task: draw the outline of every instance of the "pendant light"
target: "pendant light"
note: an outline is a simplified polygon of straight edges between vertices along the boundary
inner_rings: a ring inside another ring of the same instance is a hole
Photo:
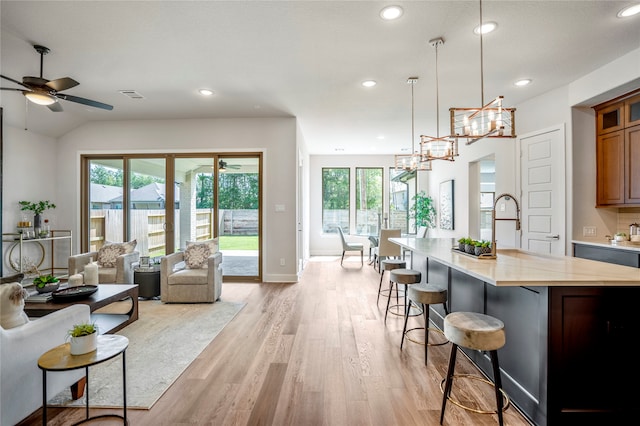
[[[460,138],[467,138],[466,144],[469,145],[483,138],[516,138],[515,123],[515,108],[503,108],[503,96],[499,96],[485,105],[484,98],[483,57],[483,32],[479,31],[480,43],[480,65],[481,87],[481,107],[477,108],[450,108],[451,128],[451,133]],[[480,29],[483,24],[482,9],[482,0],[479,0],[480,8]]]
[[[411,140],[412,150],[411,154],[401,154],[395,156],[395,170],[418,171],[431,171],[431,161],[424,161],[420,153],[415,150],[414,115],[414,87],[419,77],[409,77],[407,82],[411,87]]]
[[[436,84],[436,129],[437,127],[436,137],[420,135],[421,154],[423,158],[428,161],[435,160],[443,160],[454,161],[456,156],[458,156],[458,140],[456,136],[448,136],[440,137],[439,125],[440,121],[439,112],[439,91],[438,68],[438,47],[444,44],[443,38],[437,38],[429,41],[430,45],[435,48],[436,56],[435,66]]]

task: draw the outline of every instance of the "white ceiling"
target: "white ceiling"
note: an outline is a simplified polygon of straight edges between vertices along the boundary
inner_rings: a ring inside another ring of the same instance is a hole
[[[411,75],[420,77],[415,89],[415,145],[420,134],[436,136],[435,51],[428,41],[441,36],[446,43],[438,49],[440,134],[448,134],[448,107],[479,107],[481,102],[480,38],[471,31],[479,22],[479,1],[392,1],[404,7],[404,15],[396,21],[383,21],[378,14],[386,2],[366,1],[0,1],[1,26],[1,74],[20,81],[24,75],[39,76],[40,57],[31,45],[40,44],[52,49],[44,58],[44,77],[51,80],[69,76],[81,85],[63,92],[113,105],[111,112],[60,100],[64,112],[51,112],[47,107],[28,105],[20,92],[0,91],[5,124],[57,137],[90,120],[109,120],[295,116],[312,154],[394,154],[411,147],[411,90],[406,81]],[[485,102],[503,94],[508,107],[566,84],[635,49],[640,48],[640,15],[622,20],[615,13],[632,1],[497,1],[483,1],[483,21],[497,21],[498,30],[483,37]],[[146,98],[137,101],[120,94],[119,90],[135,90]],[[533,84],[524,88],[513,87],[514,80],[532,77]],[[197,93],[198,88],[211,88],[217,94],[206,99]],[[359,84],[366,79],[375,79],[379,85],[366,89]],[[1,87],[19,87],[3,78]]]

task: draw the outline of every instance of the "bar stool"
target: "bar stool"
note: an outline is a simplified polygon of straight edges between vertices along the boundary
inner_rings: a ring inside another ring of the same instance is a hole
[[[379,301],[380,294],[384,292],[388,292],[388,297],[392,297],[389,289],[382,290],[382,284],[385,271],[390,271],[396,269],[406,269],[406,261],[399,259],[387,259],[383,260],[380,267],[381,271],[380,276],[381,274],[378,293],[377,304]],[[396,290],[396,296],[397,294],[397,288]]]
[[[433,331],[442,334],[439,329],[429,327],[430,317],[429,319],[430,312],[429,307],[433,304],[442,304],[446,315],[448,315],[448,310],[446,305],[448,292],[444,289],[432,284],[417,284],[409,287],[408,292],[408,302],[400,348],[403,349],[403,344],[405,339],[425,346],[425,365],[427,365],[427,356],[428,346],[439,346],[448,343],[447,339],[439,343],[429,343],[429,331]],[[411,305],[412,303],[419,304],[424,316],[425,327],[417,327],[407,330],[407,326]],[[424,341],[413,340],[408,333],[424,328],[425,332]]]
[[[395,308],[399,310],[400,307],[405,308],[407,305],[407,293],[406,291],[410,285],[421,283],[421,272],[416,270],[408,269],[404,269],[395,269],[390,271],[390,277],[389,296],[385,313],[385,322],[386,324],[387,315],[391,309]],[[396,286],[396,291],[398,291],[398,285],[402,284],[405,285],[404,302],[402,305],[398,304],[390,306],[391,295],[393,291],[394,283]],[[405,315],[405,310],[402,309],[401,313],[391,312],[395,315]],[[407,310],[406,314],[412,316],[416,316],[421,314],[421,312],[414,314],[410,314]]]
[[[443,397],[440,421],[442,425],[444,416],[447,400],[464,409],[481,414],[498,414],[499,425],[503,426],[503,411],[509,406],[509,399],[502,389],[497,350],[505,345],[506,341],[504,327],[504,323],[500,320],[491,316],[472,312],[454,312],[446,316],[444,320],[444,335],[452,344],[448,369],[446,377],[440,384],[445,383],[443,391]],[[464,377],[490,384],[494,387],[497,407],[497,411],[484,411],[465,406],[450,396],[454,377],[458,378]],[[494,383],[474,375],[454,375],[455,363],[458,346],[481,351],[489,351],[493,369]]]

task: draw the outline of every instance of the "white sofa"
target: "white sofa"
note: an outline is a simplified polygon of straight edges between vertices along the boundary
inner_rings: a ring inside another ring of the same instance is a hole
[[[41,355],[50,349],[59,345],[65,343],[67,332],[74,324],[90,321],[90,308],[86,305],[78,304],[60,310],[42,317],[30,321],[25,324],[6,330],[0,327],[0,425],[15,425],[42,406],[42,372],[38,367],[37,362]],[[47,373],[47,395],[50,399],[66,388],[74,384],[84,377],[84,369],[63,372],[57,372]]]

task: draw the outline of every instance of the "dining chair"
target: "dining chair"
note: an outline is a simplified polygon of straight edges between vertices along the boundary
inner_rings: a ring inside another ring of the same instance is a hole
[[[342,250],[341,265],[342,267],[343,263],[344,257],[347,251],[359,251],[361,258],[361,267],[364,263],[363,257],[364,247],[364,243],[347,242],[343,231],[341,227],[337,227],[341,240],[343,252]]]

